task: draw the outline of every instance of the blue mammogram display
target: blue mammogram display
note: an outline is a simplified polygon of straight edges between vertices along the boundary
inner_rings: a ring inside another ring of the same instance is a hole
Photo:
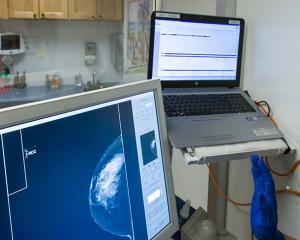
[[[89,201],[91,214],[95,222],[104,230],[118,236],[126,236],[132,239],[131,215],[129,201],[124,154],[121,136],[120,136],[113,141],[113,142],[104,153],[100,159],[93,174],[90,186],[89,195]]]
[[[86,111],[52,119],[45,118],[25,127],[14,128],[10,131],[1,133],[0,150],[0,239],[22,240],[26,239],[35,240],[70,239],[74,240],[89,239],[114,240],[135,239],[150,239],[148,232],[156,234],[170,222],[168,212],[162,214],[162,220],[154,222],[147,226],[146,215],[153,212],[146,213],[144,202],[144,198],[151,189],[144,193],[143,191],[137,141],[131,102],[127,102]],[[141,145],[144,162],[149,163],[157,159],[157,151],[154,130],[141,136]],[[163,183],[158,182],[157,188],[161,188]]]
[[[153,131],[148,132],[148,133],[141,135],[140,140],[141,138],[141,142],[143,158],[144,165],[146,165],[156,159],[157,159],[157,149],[156,145],[155,132]]]

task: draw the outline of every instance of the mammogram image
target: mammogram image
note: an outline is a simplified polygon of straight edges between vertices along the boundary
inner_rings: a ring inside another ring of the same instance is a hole
[[[95,222],[104,230],[117,236],[129,237],[129,239],[133,239],[131,215],[127,183],[124,154],[121,136],[118,136],[106,150],[100,159],[96,167],[90,183],[89,196],[90,212]]]
[[[158,155],[157,154],[157,149],[156,145],[155,132],[153,131],[148,132],[148,133],[141,135],[140,140],[141,138],[142,153],[144,165],[145,165],[151,162],[156,159],[157,159]]]

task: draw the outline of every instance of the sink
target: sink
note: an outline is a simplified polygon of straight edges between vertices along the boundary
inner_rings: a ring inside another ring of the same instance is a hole
[[[104,82],[102,83],[98,82],[93,84],[89,81],[90,82],[86,82],[88,83],[84,85],[84,91],[87,92],[85,91],[90,91],[99,89],[111,87],[116,85],[120,83],[114,82],[115,83],[111,82]]]
[[[116,82],[112,83],[114,82],[107,82],[105,83],[106,82],[100,84],[104,87],[103,88],[111,87],[119,84],[121,83]]]

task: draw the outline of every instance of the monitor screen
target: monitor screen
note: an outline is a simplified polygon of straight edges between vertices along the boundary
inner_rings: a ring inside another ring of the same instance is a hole
[[[24,122],[0,129],[1,138],[0,151],[0,239],[103,239],[107,240],[114,239],[155,239],[165,230],[174,224],[174,215],[171,204],[174,195],[166,173],[166,165],[162,145],[161,129],[155,91],[148,91],[117,99],[87,106]],[[42,108],[54,107],[56,102],[50,103]],[[62,105],[69,99],[59,101]]]
[[[175,81],[179,80],[198,81],[233,81],[237,80],[241,28],[238,21],[226,22],[220,22],[208,21],[201,17],[198,19],[182,19],[156,18],[154,24],[152,44],[152,63],[152,78],[158,78],[165,81]]]
[[[1,50],[19,50],[21,47],[20,39],[20,35],[18,34],[3,34],[5,35],[1,35]]]

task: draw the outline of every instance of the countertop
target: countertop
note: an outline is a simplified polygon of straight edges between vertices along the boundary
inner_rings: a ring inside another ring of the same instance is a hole
[[[21,104],[31,102],[64,96],[78,93],[83,92],[83,87],[79,86],[71,85],[64,85],[57,89],[51,89],[47,87],[43,86],[32,86],[20,89],[13,88],[9,89],[8,89],[0,94],[0,108],[2,108]]]
[[[19,89],[15,88],[7,89],[2,89],[0,93],[0,108],[3,108],[21,104],[32,102],[49,99],[54,98],[80,93],[84,91],[84,86],[68,85],[62,85],[61,87],[56,89],[54,88],[49,88],[45,86],[29,86],[25,88]],[[116,83],[102,83],[103,87],[108,87],[118,84]]]

